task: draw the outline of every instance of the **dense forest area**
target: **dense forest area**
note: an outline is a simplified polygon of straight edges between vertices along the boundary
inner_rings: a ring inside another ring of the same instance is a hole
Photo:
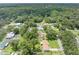
[[[16,35],[19,34],[20,36],[19,41],[18,41],[13,40],[15,41],[11,42],[9,46],[11,46],[12,51],[17,52],[15,51],[19,52],[20,51],[19,55],[20,54],[32,54],[30,55],[35,54],[39,54],[36,52],[40,52],[41,50],[40,43],[38,39],[39,39],[38,36],[38,31],[36,27],[38,27],[39,23],[44,29],[45,34],[46,32],[46,37],[48,41],[55,40],[57,40],[57,38],[60,38],[61,41],[64,49],[64,53],[68,55],[69,54],[79,54],[78,50],[79,48],[77,46],[77,42],[75,38],[75,37],[79,36],[79,31],[76,33],[77,32],[73,33],[72,32],[72,31],[79,30],[79,4],[0,4],[0,41],[2,41],[2,40],[6,34],[7,33],[12,31],[16,33]],[[19,28],[9,27],[9,25],[7,29],[4,29],[4,26],[6,26],[10,24],[11,23],[13,22],[16,23],[21,23],[25,25],[23,25],[18,29]],[[51,26],[45,25],[46,24],[50,24],[54,27],[57,29],[52,29]]]
[[[55,15],[56,14],[59,16],[54,15],[57,17],[55,18],[60,17],[64,18],[64,17],[69,19],[69,18],[73,20],[71,21],[75,21],[72,19],[74,18],[78,19],[78,9],[76,7],[79,5],[77,4],[0,4],[1,8],[0,6],[0,27],[6,24],[8,24],[12,21],[16,20],[18,17],[19,16],[29,16],[27,15],[32,16],[40,16],[44,17],[47,16],[47,17],[51,16],[52,13],[53,15],[53,11]],[[62,14],[65,13],[65,15]],[[69,15],[68,13],[69,11]]]

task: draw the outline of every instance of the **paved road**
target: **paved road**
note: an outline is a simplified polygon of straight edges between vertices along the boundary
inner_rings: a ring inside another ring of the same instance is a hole
[[[79,48],[79,37],[78,35],[75,39],[77,40],[77,45]]]
[[[0,50],[0,55],[5,55],[5,51],[4,53],[3,50]]]
[[[50,51],[63,51],[59,48],[49,48],[51,49],[47,49]]]
[[[58,37],[57,41],[59,46],[62,51],[63,49],[63,47],[60,39]]]
[[[2,50],[0,50],[0,56],[2,54]]]

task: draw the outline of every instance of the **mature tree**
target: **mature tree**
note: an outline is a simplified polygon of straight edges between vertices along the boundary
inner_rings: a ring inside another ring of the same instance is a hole
[[[22,32],[23,33],[22,36],[24,38],[24,42],[21,42],[19,46],[20,46],[21,52],[22,54],[35,54],[40,51],[40,46],[37,45],[40,45],[38,40],[37,28],[36,27],[32,27],[30,26],[31,23],[28,24],[28,23],[26,23],[29,26],[26,28],[26,26],[24,25],[25,27],[22,28],[23,29],[23,32]],[[26,28],[26,30],[24,30]],[[24,29],[23,29],[24,28]]]
[[[14,28],[13,31],[15,34],[19,34],[19,28]]]
[[[19,47],[18,49],[18,42],[20,41],[14,40],[13,40],[10,45],[11,45],[13,51],[16,51],[14,52],[18,51]]]
[[[43,21],[42,15],[41,17],[36,16],[36,17],[33,18],[33,20],[35,23],[39,23]]]
[[[19,31],[22,37],[24,34],[28,29],[28,24],[23,23],[25,24],[20,28],[20,29]]]
[[[47,35],[45,36],[49,39],[47,40],[51,40],[54,39],[55,41],[57,33],[54,29],[53,29],[50,27],[46,27],[48,26],[44,27],[44,29]]]
[[[79,53],[78,50],[77,46],[77,42],[75,38],[75,35],[70,31],[65,31],[61,33],[61,39],[64,49],[65,54],[70,55],[77,55]]]
[[[7,33],[8,32],[4,29],[0,29],[0,41],[4,40],[3,39],[4,37],[5,39],[5,37]]]

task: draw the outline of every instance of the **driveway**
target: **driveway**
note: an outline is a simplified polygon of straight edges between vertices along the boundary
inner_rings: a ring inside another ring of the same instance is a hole
[[[60,49],[60,50],[64,50],[64,49],[62,45],[61,40],[59,38],[57,39]]]
[[[0,51],[0,55],[3,55],[3,53],[1,49]]]

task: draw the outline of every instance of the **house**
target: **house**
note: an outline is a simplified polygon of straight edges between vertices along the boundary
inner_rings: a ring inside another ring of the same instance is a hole
[[[49,48],[49,44],[47,40],[43,40],[41,43],[43,50],[48,50]]]
[[[15,33],[13,32],[11,32],[6,35],[6,39],[10,39],[14,37],[15,35]]]
[[[19,28],[21,24],[22,23],[15,23],[16,28]]]
[[[43,30],[43,27],[42,26],[38,26],[37,29],[39,30]]]
[[[17,28],[19,28],[21,24],[22,23],[12,23],[9,25],[14,26]]]
[[[17,26],[21,25],[21,23],[15,23],[16,27]]]
[[[11,32],[7,34],[5,38],[0,44],[0,49],[4,49],[7,45],[8,47],[8,45],[11,40],[9,39],[12,39],[15,35],[15,33],[13,32]]]

